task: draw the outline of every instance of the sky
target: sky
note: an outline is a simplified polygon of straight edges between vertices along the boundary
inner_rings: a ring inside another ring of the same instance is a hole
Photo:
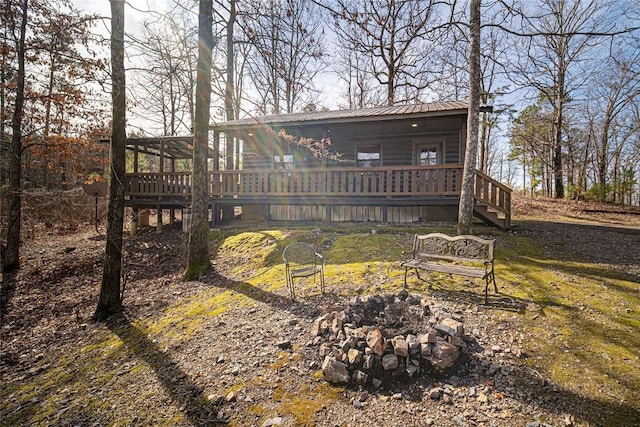
[[[140,27],[144,19],[152,15],[150,12],[158,12],[162,13],[168,11],[174,3],[172,0],[128,0],[125,6],[125,32],[136,32]],[[72,0],[71,3],[78,9],[90,14],[95,14],[107,18],[111,17],[109,0]],[[110,23],[106,19],[104,25],[104,30],[108,33]]]

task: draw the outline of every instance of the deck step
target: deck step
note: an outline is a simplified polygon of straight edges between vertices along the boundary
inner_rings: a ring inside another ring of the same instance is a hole
[[[502,229],[506,229],[506,223],[505,219],[499,217],[495,211],[490,211],[486,205],[475,203],[474,206],[474,212],[475,216],[481,220],[486,224],[492,226],[498,227]]]

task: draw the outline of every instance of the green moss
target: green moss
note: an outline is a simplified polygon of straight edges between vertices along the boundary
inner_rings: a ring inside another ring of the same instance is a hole
[[[267,415],[268,415],[268,410],[262,405],[258,404],[254,404],[249,406],[248,410],[249,414],[252,414],[261,417]]]
[[[565,254],[547,246],[545,252],[533,238],[514,237],[505,241],[497,252],[496,277],[502,292],[526,305],[533,303],[540,307],[540,311],[526,312],[522,318],[525,336],[529,338],[527,345],[533,352],[534,357],[529,363],[561,387],[578,395],[597,396],[599,400],[616,405],[618,401],[639,402],[640,372],[632,368],[640,358],[640,337],[637,332],[640,321],[631,317],[625,308],[637,306],[640,302],[636,286],[623,275],[608,266],[563,259]]]
[[[331,247],[323,253],[327,263],[338,265],[348,265],[352,267],[360,263],[369,264],[379,262],[400,261],[407,256],[405,252],[411,249],[410,237],[408,234],[404,240],[397,235],[391,234],[353,234],[337,236]]]
[[[186,281],[195,280],[199,280],[210,268],[210,264],[208,262],[200,264],[189,264],[186,271],[184,275],[184,280]]]
[[[341,398],[340,394],[344,389],[339,387],[335,387],[325,382],[319,384],[305,385],[296,390],[283,390],[283,387],[277,387],[277,399],[275,390],[273,400],[281,401],[276,412],[284,416],[289,415],[293,417],[294,425],[301,426],[310,426],[315,424],[315,419],[318,412],[324,407],[328,407],[334,402]]]

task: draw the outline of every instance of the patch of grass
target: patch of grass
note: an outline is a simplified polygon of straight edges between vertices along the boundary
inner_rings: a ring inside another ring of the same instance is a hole
[[[275,412],[284,416],[291,415],[295,426],[310,426],[315,424],[315,418],[318,412],[325,407],[330,407],[332,403],[340,399],[343,388],[330,385],[326,381],[318,384],[307,385],[295,390],[284,389],[285,385],[279,385],[274,393],[273,399],[277,404]]]
[[[323,253],[328,264],[353,266],[361,263],[365,264],[369,264],[377,262],[390,262],[403,260],[406,256],[405,251],[411,248],[410,237],[406,237],[407,242],[401,236],[393,234],[356,234],[342,235],[337,237],[329,249]]]
[[[54,420],[90,419],[92,413],[102,413],[110,407],[110,396],[127,393],[127,383],[138,378],[143,382],[145,378],[155,377],[155,368],[147,362],[155,363],[162,354],[159,348],[174,346],[186,340],[199,329],[206,318],[221,315],[239,296],[231,291],[218,293],[212,291],[170,307],[158,319],[138,319],[130,324],[114,327],[114,332],[102,328],[96,333],[95,342],[77,349],[77,353],[57,359],[54,365],[33,377],[28,385],[15,387],[10,385],[3,389],[0,395],[3,401],[0,405],[4,414],[11,413],[1,424],[6,425],[18,425],[27,423],[31,425],[50,425]],[[10,395],[21,409],[11,411],[4,407]],[[164,425],[174,425],[174,421],[185,419],[183,414],[178,411],[176,415]],[[81,400],[71,399],[63,404],[66,396],[82,396]],[[154,396],[132,396],[141,402]],[[153,415],[139,411],[140,419]],[[149,348],[150,341],[156,343],[158,349]],[[126,365],[141,358],[140,362],[130,367]],[[100,394],[89,393],[89,390],[103,390]],[[59,411],[65,405],[65,412]],[[113,419],[120,419],[116,413]]]
[[[629,281],[610,266],[562,260],[562,253],[555,253],[547,248],[543,251],[540,243],[531,238],[511,237],[499,253],[495,275],[504,293],[529,305],[529,310],[521,319],[533,357],[527,362],[563,388],[586,399],[596,399],[614,407],[622,402],[640,410],[640,371],[634,366],[640,363],[640,337],[637,320],[627,314],[640,305],[637,284]],[[620,413],[620,420],[626,416]]]

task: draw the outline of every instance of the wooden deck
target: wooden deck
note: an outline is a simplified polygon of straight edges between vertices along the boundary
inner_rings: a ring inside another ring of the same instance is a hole
[[[463,164],[448,164],[435,166],[409,166],[360,168],[346,167],[316,168],[312,169],[215,171],[209,173],[209,196],[211,205],[237,205],[265,204],[288,205],[344,205],[415,206],[441,203],[446,204],[457,203],[461,188]],[[188,206],[191,194],[192,177],[190,173],[173,172],[169,173],[147,173],[127,174],[125,178],[125,194],[129,205]],[[476,177],[475,195],[477,203],[503,218],[507,229],[510,224],[510,189],[478,170]]]

